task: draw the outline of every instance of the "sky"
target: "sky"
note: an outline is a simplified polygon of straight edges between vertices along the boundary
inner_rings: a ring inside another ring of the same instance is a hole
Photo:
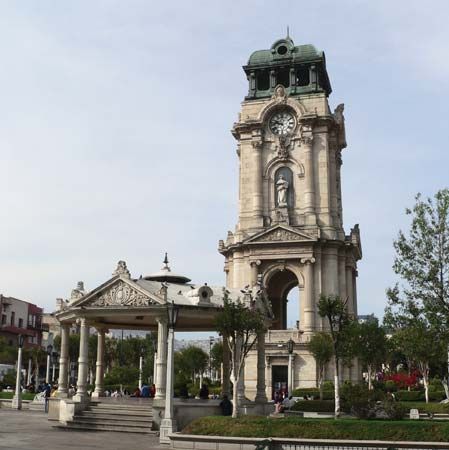
[[[80,279],[90,290],[110,278],[118,260],[125,260],[134,277],[158,271],[167,250],[173,271],[189,276],[195,283],[224,284],[223,258],[217,251],[218,242],[237,222],[238,165],[236,143],[230,132],[248,87],[242,68],[252,51],[269,48],[274,41],[285,36],[287,24],[295,44],[313,44],[326,53],[327,67],[333,90],[329,100],[332,109],[344,102],[348,147],[343,151],[342,184],[345,229],[359,222],[364,255],[359,264],[358,291],[359,313],[382,315],[386,302],[385,290],[396,281],[392,270],[394,241],[400,229],[406,230],[410,221],[403,211],[413,204],[416,192],[428,197],[448,185],[449,60],[447,56],[449,1],[282,1],[167,1],[28,1],[0,0],[0,202],[0,293],[30,301],[53,311],[56,297],[67,297]]]

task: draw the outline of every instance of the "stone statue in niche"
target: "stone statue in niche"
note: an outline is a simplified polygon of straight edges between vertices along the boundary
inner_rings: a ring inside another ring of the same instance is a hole
[[[287,207],[287,196],[289,185],[288,181],[285,178],[283,174],[280,174],[277,183],[276,181],[277,199],[278,207]]]

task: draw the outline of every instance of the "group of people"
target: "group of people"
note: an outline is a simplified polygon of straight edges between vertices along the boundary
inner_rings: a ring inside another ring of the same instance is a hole
[[[275,413],[281,413],[290,408],[295,402],[290,394],[290,397],[287,392],[281,392],[277,391],[274,393]]]

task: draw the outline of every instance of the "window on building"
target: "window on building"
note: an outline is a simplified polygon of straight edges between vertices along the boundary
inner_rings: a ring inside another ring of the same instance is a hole
[[[280,84],[287,88],[290,86],[290,73],[289,68],[281,68],[277,73],[277,84]]]
[[[2,314],[1,323],[2,325],[6,325],[7,321],[7,317],[6,314]]]
[[[264,70],[260,71],[257,75],[256,84],[257,90],[264,91],[264,90],[268,90],[270,86],[269,76],[269,72]]]
[[[299,86],[308,86],[310,83],[310,75],[309,68],[305,66],[301,67],[299,67],[296,72],[297,84]]]
[[[10,321],[10,325],[13,326],[15,325],[15,312],[12,311],[11,314]]]
[[[19,328],[23,328],[23,319],[21,318],[19,318],[18,322],[18,326]]]

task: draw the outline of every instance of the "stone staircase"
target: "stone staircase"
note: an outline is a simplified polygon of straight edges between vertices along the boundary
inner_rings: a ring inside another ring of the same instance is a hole
[[[153,416],[151,400],[147,405],[143,406],[130,403],[91,403],[87,409],[74,416],[73,421],[67,423],[63,428],[67,429],[76,430],[108,431],[129,433],[156,434],[152,429]]]

